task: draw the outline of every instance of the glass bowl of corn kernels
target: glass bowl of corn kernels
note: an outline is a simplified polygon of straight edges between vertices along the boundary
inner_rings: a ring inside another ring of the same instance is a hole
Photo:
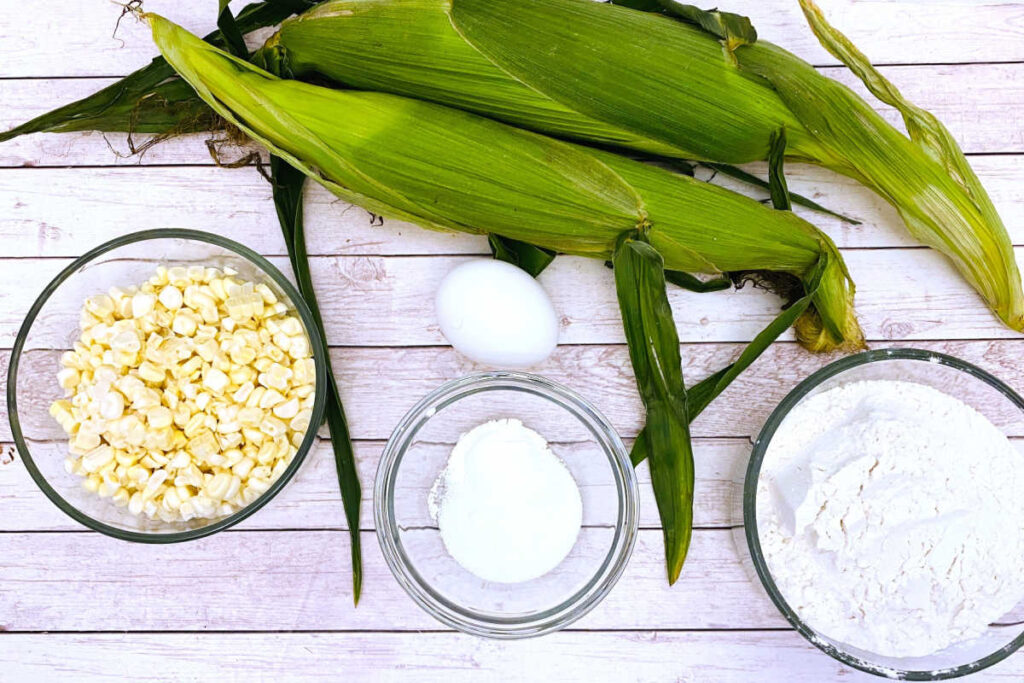
[[[160,543],[196,539],[235,525],[268,502],[295,474],[312,445],[323,418],[327,394],[326,350],[308,309],[295,287],[271,262],[242,245],[213,234],[178,228],[133,233],[100,245],[63,269],[34,301],[15,341],[8,372],[7,405],[13,438],[23,462],[37,485],[60,510],[91,529],[125,540]]]

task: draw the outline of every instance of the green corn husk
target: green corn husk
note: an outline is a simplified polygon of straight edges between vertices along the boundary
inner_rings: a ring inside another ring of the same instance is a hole
[[[280,78],[215,48],[158,16],[148,15],[155,41],[166,59],[219,115],[346,201],[380,214],[436,229],[499,235],[563,253],[609,259],[622,232],[642,228],[670,269],[696,273],[717,273],[748,270],[784,272],[806,279],[823,260],[827,274],[814,299],[815,309],[802,316],[796,327],[800,341],[812,349],[855,348],[863,341],[852,307],[854,289],[838,251],[825,235],[792,213],[776,211],[728,190],[609,153],[566,143],[451,108],[383,93],[335,90]]]
[[[182,134],[216,131],[224,127],[223,122],[170,67],[162,57],[156,57],[151,63],[89,96],[62,106],[0,133],[0,143],[31,133],[59,133],[81,131],[126,132],[133,153],[141,153],[158,142]],[[268,0],[245,6],[234,20],[235,33],[241,34],[276,25],[289,16],[319,4],[323,0]],[[726,164],[708,164],[718,171],[756,188],[767,189],[763,180]],[[859,224],[855,219],[833,212],[806,197],[793,193],[794,203],[853,224]],[[220,30],[207,35],[204,39],[218,46],[225,46],[226,40]],[[136,146],[132,134],[147,134],[153,137]],[[224,22],[225,11],[222,7],[221,20],[227,27],[232,25],[230,21]],[[270,54],[264,50],[255,56],[266,59]],[[651,153],[672,151],[654,147]]]
[[[331,0],[285,23],[266,47],[299,78],[315,72],[353,87],[391,92],[458,107],[537,131],[586,142],[631,148],[647,153],[733,164],[767,159],[770,134],[784,127],[788,133],[787,159],[817,164],[854,178],[877,192],[897,209],[914,237],[945,254],[1006,324],[1015,330],[1024,330],[1024,295],[1010,240],[993,205],[950,134],[933,115],[907,102],[849,41],[827,24],[812,0],[799,0],[818,39],[864,81],[875,96],[902,111],[910,138],[893,128],[857,95],[784,50],[756,39],[753,29],[734,15],[704,13],[666,0],[641,4],[663,6],[676,17],[583,0]]]

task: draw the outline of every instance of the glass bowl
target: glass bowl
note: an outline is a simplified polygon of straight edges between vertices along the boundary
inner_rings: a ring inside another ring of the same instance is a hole
[[[757,521],[757,492],[761,466],[773,435],[792,409],[806,398],[843,384],[867,380],[901,380],[927,385],[957,398],[981,413],[1008,436],[1024,437],[1024,401],[1010,387],[983,370],[961,360],[942,354],[917,349],[885,349],[862,353],[839,360],[814,373],[795,388],[771,414],[755,442],[744,484],[743,513],[746,540],[756,573],[774,603],[793,627],[810,642],[839,661],[862,671],[893,679],[927,681],[955,678],[986,668],[1009,656],[1024,644],[1024,600],[978,638],[952,646],[927,656],[900,658],[882,656],[846,645],[810,628],[787,602],[773,579],[760,544]]]
[[[565,387],[538,376],[516,372],[495,372],[472,375],[446,383],[420,401],[398,424],[384,451],[375,482],[375,523],[384,557],[399,583],[422,608],[443,623],[470,634],[494,638],[523,638],[555,631],[582,617],[604,598],[622,574],[636,540],[638,520],[638,484],[627,452],[612,426],[589,402]],[[516,418],[545,437],[578,484],[583,502],[582,528],[570,553],[552,572],[522,583],[490,583],[468,572],[448,554],[428,507],[428,494],[460,436],[481,423],[498,418]]]
[[[120,539],[152,543],[179,542],[203,537],[231,526],[248,517],[275,496],[299,468],[312,445],[326,408],[327,378],[325,351],[309,310],[296,289],[276,267],[252,250],[218,235],[183,229],[160,229],[133,233],[107,242],[75,260],[51,281],[32,305],[20,329],[12,351],[8,375],[7,406],[12,433],[23,462],[40,489],[62,511],[89,528]],[[68,454],[68,437],[49,413],[49,404],[65,395],[57,380],[61,352],[68,350],[79,335],[79,315],[85,298],[106,292],[112,286],[137,285],[147,280],[158,266],[197,265],[234,268],[243,279],[267,285],[301,320],[309,340],[316,370],[316,394],[310,426],[286,471],[254,502],[223,518],[170,522],[136,515],[82,488],[82,477],[65,472],[64,461]]]

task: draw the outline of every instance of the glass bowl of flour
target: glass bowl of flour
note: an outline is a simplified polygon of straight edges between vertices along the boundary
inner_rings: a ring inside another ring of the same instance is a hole
[[[384,450],[375,483],[375,523],[384,558],[401,586],[426,611],[445,624],[474,635],[496,638],[528,638],[560,629],[585,615],[607,595],[623,572],[635,542],[638,522],[638,486],[628,453],[611,424],[593,405],[566,387],[538,376],[519,372],[492,372],[471,375],[442,385],[412,408],[398,425]]]
[[[769,417],[755,445],[744,485],[744,530],[754,566],[770,597],[790,623],[815,646],[848,665],[884,677],[914,680],[940,680],[969,674],[1002,660],[1024,644],[1024,432],[1024,402],[1012,389],[985,371],[950,356],[914,349],[886,349],[845,358],[818,371],[792,391]]]

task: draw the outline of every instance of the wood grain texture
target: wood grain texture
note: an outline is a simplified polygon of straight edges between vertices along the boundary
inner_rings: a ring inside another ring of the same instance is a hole
[[[831,22],[848,34],[867,55],[880,64],[946,63],[1024,61],[1024,10],[1019,3],[1006,2],[986,3],[945,0],[923,3],[918,0],[892,0],[885,2],[864,2],[857,0],[821,0]],[[21,4],[11,2],[0,4],[0,36],[6,49],[0,77],[121,76],[149,62],[156,52],[144,26],[129,17],[122,21],[115,38],[113,33],[121,7],[107,2],[90,3],[86,12],[78,0],[52,0],[46,13],[25,12]],[[760,0],[732,0],[729,10],[750,16],[762,39],[777,42],[814,64],[836,64],[836,60],[820,47],[808,28],[796,3],[766,3]],[[145,10],[160,13],[196,32],[205,33],[215,28],[215,11],[201,0],[148,0]],[[246,3],[231,2],[236,11]]]
[[[347,531],[229,531],[194,542],[172,545],[131,545],[93,533],[9,533],[0,535],[4,553],[3,591],[0,595],[0,623],[5,631],[152,630],[415,630],[440,628],[432,617],[419,609],[399,586],[385,564],[373,532],[363,532],[364,573],[363,592],[358,609],[352,606]],[[662,629],[781,628],[787,625],[745,564],[749,562],[741,530],[695,530],[687,564],[679,581],[671,589],[666,581],[661,531],[641,530],[632,558],[618,585],[594,611],[576,623],[579,629]]]
[[[320,440],[314,447],[296,476],[274,500],[257,514],[241,523],[238,529],[257,530],[280,529],[347,529],[340,504],[332,451],[328,442]],[[737,487],[741,484],[751,448],[749,441],[741,439],[704,439],[695,442],[696,488],[700,494],[695,498],[694,523],[698,528],[729,527],[742,523]],[[4,512],[0,517],[0,531],[81,531],[83,527],[59,511],[33,483],[12,444],[0,444],[0,474],[0,498]],[[357,466],[365,494],[362,502],[360,526],[366,530],[374,529],[371,490],[384,442],[362,442],[355,443]],[[601,476],[602,463],[595,461],[592,476],[576,477],[584,496],[585,513],[591,518],[614,506],[615,489]],[[641,496],[640,526],[659,529],[660,522],[651,491],[649,470],[645,462],[637,470]],[[439,473],[435,468],[417,468],[412,486],[404,486],[399,494],[402,499],[426,501],[431,485]],[[573,452],[573,444],[553,446],[561,458]],[[420,517],[412,522],[425,527],[433,523],[421,508]],[[451,447],[439,445],[440,457],[446,457]]]
[[[111,238],[137,230],[167,227],[184,227],[217,232],[267,254],[285,254],[284,245],[272,209],[269,187],[254,168],[176,167],[131,166],[123,168],[57,169],[0,169],[0,240],[4,247],[0,256],[18,257],[55,256],[74,257]],[[395,220],[373,225],[367,212],[342,202],[312,183],[306,190],[307,240],[313,255],[408,255],[486,253],[484,239],[466,234],[433,232]],[[830,235],[840,247],[853,248],[916,246],[893,208],[861,185],[825,170],[793,165],[786,171],[791,188],[861,220],[862,225],[853,225],[799,208],[796,212]],[[1024,245],[1024,186],[1018,181],[1024,172],[1024,156],[977,156],[971,160],[1004,219],[1014,243]],[[719,175],[713,182],[761,199],[760,193]],[[751,165],[751,170],[764,175],[761,165]]]
[[[145,671],[147,681],[164,682],[215,680],[229,682],[314,680],[368,682],[455,683],[489,680],[592,682],[601,680],[661,683],[749,683],[753,681],[799,683],[834,681],[869,683],[880,679],[842,667],[792,632],[652,632],[593,633],[567,632],[515,643],[496,643],[449,633],[400,634],[384,633],[212,634],[11,634],[0,639],[0,656],[6,661],[5,672],[14,679],[78,683],[137,680],[139,671]],[[1024,674],[1024,658],[1014,657],[968,679],[973,683],[1018,681]],[[57,658],[56,652],[74,654],[69,658]]]
[[[421,398],[444,382],[483,369],[445,347],[403,349],[381,348],[333,349],[332,360],[354,438],[362,440],[386,440],[399,420]],[[811,354],[791,343],[773,345],[693,423],[695,437],[748,438],[756,434],[771,411],[798,382],[840,356],[833,354]],[[625,346],[561,346],[549,360],[535,369],[537,373],[566,385],[587,397],[601,410],[624,438],[634,437],[640,425],[641,411]],[[1020,392],[1024,391],[1024,367],[1020,362],[1019,340],[920,342],[912,346],[949,354],[986,369]],[[683,360],[685,377],[692,383],[727,365],[741,352],[742,344],[698,344],[685,346]],[[58,436],[46,411],[50,399],[31,392],[19,393],[19,409],[25,429],[49,437]],[[52,354],[27,354],[23,367],[28,376],[37,376],[54,366],[56,356]],[[0,351],[0,380],[6,381],[9,351]],[[6,419],[0,426],[0,443],[12,440]],[[1012,435],[1024,436],[1024,428]],[[875,344],[875,349],[893,345]]]
[[[6,670],[18,680],[88,681],[135,680],[138,671],[147,671],[147,681],[209,680],[234,681],[337,680],[340,671],[350,681],[438,683],[500,679],[581,682],[600,680],[696,683],[747,683],[752,680],[812,683],[835,680],[864,683],[880,679],[840,667],[793,632],[760,633],[730,632],[564,633],[516,643],[494,643],[448,633],[422,634],[412,638],[402,634],[305,633],[301,634],[20,634],[0,639],[0,653],[9,663]],[[1012,658],[968,679],[973,683],[1019,680],[1024,674],[1024,660]],[[76,659],[54,666],[54,650],[74,652]]]
[[[123,5],[102,1],[83,3],[76,0],[57,0],[43,12],[25,12],[25,6],[7,1],[0,6],[0,34],[4,41],[4,59],[0,71],[0,78],[64,76],[122,76],[148,64],[157,53],[146,26],[140,21],[129,15],[120,20]],[[217,9],[200,0],[147,0],[144,10],[164,15],[191,31],[203,35],[215,29]],[[247,4],[244,0],[234,0],[229,4],[236,12]]]
[[[436,321],[433,294],[447,272],[466,261],[467,257],[429,257],[314,257],[310,263],[330,344],[340,346],[422,346],[447,344]],[[922,341],[926,340],[1017,338],[1017,334],[997,321],[973,290],[961,280],[944,257],[928,249],[898,249],[877,251],[847,251],[845,257],[857,289],[856,311],[868,341]],[[540,278],[561,320],[561,344],[612,344],[625,342],[611,272],[599,260],[561,256]],[[698,294],[671,286],[669,292],[681,341],[699,343],[749,341],[777,316],[783,303],[773,294],[749,286],[738,291]],[[72,261],[65,259],[0,260],[0,267],[20,286],[0,291],[0,346],[12,347],[18,328],[41,290]],[[106,291],[105,281],[79,298],[66,296],[44,307],[33,325],[32,348],[65,348],[77,332],[79,312],[85,296]],[[285,257],[270,259],[285,272],[290,272]],[[152,265],[173,262],[173,257],[159,257]],[[1024,260],[1024,248],[1019,248],[1017,257]],[[137,284],[134,280],[118,283],[122,286]],[[782,339],[793,339],[790,331]]]

